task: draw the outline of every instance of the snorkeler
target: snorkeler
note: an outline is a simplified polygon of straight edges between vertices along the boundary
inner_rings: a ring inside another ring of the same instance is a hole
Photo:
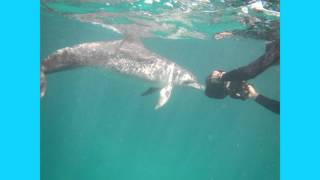
[[[218,99],[222,99],[229,95],[232,98],[244,100],[249,99],[253,99],[259,104],[263,106],[273,112],[279,114],[280,112],[280,102],[266,97],[256,92],[253,86],[247,83],[246,81],[255,77],[265,71],[269,67],[273,65],[278,65],[280,60],[279,39],[269,44],[266,48],[266,53],[259,57],[258,59],[246,66],[238,68],[229,72],[225,72],[221,70],[215,70],[207,77],[206,82],[206,86],[205,93],[207,97]]]

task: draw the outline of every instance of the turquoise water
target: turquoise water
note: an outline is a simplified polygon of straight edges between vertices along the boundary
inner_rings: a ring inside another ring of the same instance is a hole
[[[264,180],[279,179],[280,158],[279,139],[279,116],[268,111],[250,100],[242,101],[227,98],[223,100],[208,99],[202,92],[188,88],[176,87],[169,102],[161,109],[157,111],[153,110],[158,98],[157,94],[144,97],[139,95],[150,87],[150,83],[138,79],[102,69],[97,69],[88,67],[65,71],[48,75],[48,83],[46,96],[41,101],[41,180],[64,180],[68,179],[87,180],[126,180],[130,179],[145,180],[235,180]],[[265,46],[264,41],[238,37],[234,37],[222,40],[206,39],[161,39],[157,37],[143,38],[144,45],[149,49],[179,64],[192,71],[203,84],[207,74],[214,69],[220,69],[229,70],[248,63],[261,55],[264,51]],[[58,49],[84,42],[121,39],[121,35],[101,27],[46,11],[41,9],[41,59]],[[275,66],[250,82],[254,84],[258,91],[272,98],[279,99],[279,67]]]

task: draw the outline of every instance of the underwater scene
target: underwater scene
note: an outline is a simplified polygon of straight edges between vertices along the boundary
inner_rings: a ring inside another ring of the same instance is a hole
[[[41,180],[239,180],[280,180],[280,49],[279,44],[280,4],[278,0],[117,0],[41,0],[41,123]]]

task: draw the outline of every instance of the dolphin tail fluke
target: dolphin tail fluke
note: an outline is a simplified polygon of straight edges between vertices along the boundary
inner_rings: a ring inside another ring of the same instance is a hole
[[[46,80],[46,76],[44,72],[44,69],[41,65],[40,76],[40,96],[41,98],[45,95],[47,82]]]

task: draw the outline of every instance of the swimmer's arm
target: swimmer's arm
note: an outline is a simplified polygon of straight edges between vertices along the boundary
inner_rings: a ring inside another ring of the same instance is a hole
[[[251,79],[252,79],[267,69],[272,63],[273,62],[268,62],[272,60],[270,59],[266,59],[264,54],[258,58],[258,59],[246,66],[235,69],[224,74],[221,79],[224,81],[245,81]]]
[[[258,93],[252,85],[248,85],[247,87],[248,93],[248,98],[253,99],[259,104],[271,111],[277,114],[281,113],[280,112],[280,102],[275,100],[273,100],[262,95]]]
[[[280,102],[269,98],[262,95],[258,95],[255,99],[255,103],[256,102],[264,107],[269,110],[277,114],[280,114]]]
[[[279,49],[279,41],[275,41],[267,45],[265,54],[261,56],[253,62],[246,66],[235,69],[224,74],[221,79],[224,81],[239,81],[252,79],[258,75],[263,72],[269,67],[278,63],[279,63],[280,52]]]

